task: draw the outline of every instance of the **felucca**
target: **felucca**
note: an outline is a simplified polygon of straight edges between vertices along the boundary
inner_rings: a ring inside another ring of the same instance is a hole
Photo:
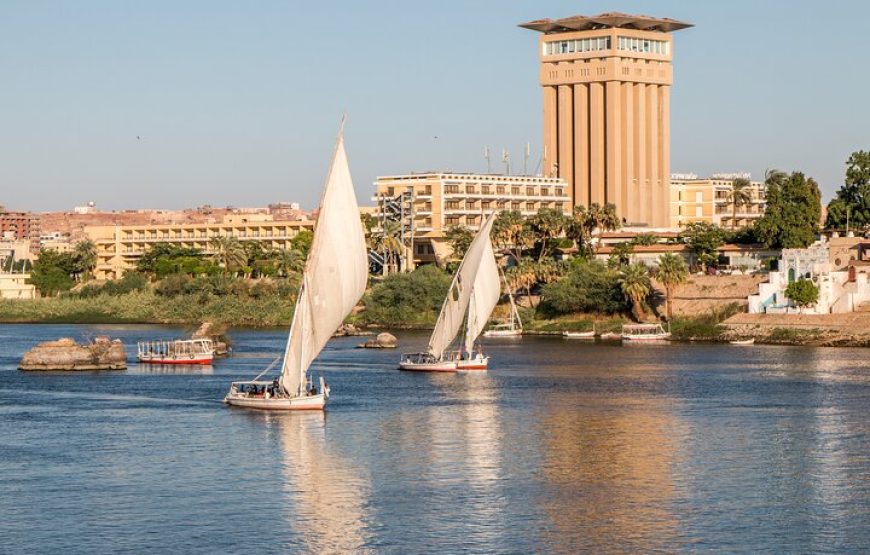
[[[344,147],[343,132],[339,131],[329,172],[322,196],[314,235],[297,300],[290,331],[284,355],[280,377],[272,381],[256,381],[271,368],[268,368],[252,381],[233,383],[223,402],[234,406],[272,410],[322,410],[329,396],[330,390],[323,377],[319,378],[319,388],[310,380],[309,367],[364,293],[368,276],[367,252],[355,194]]]
[[[506,323],[498,324],[489,329],[483,333],[484,337],[492,338],[515,337],[520,337],[523,331],[521,319],[511,291],[507,284],[507,280],[502,272],[502,279],[505,285],[510,305],[509,319]]]
[[[401,370],[427,371],[485,370],[489,359],[479,348],[475,353],[475,342],[485,326],[499,298],[500,286],[497,266],[490,238],[490,233],[495,216],[494,212],[484,223],[473,240],[454,277],[444,302],[426,352],[403,354],[399,366]],[[459,351],[448,351],[449,347],[461,329],[464,320],[466,326],[464,342]]]

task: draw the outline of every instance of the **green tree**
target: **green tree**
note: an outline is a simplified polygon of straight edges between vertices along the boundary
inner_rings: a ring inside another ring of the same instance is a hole
[[[136,266],[137,271],[147,275],[155,275],[157,264],[160,260],[191,257],[202,257],[203,253],[198,249],[181,247],[168,243],[158,243],[148,248],[139,259]]]
[[[736,229],[737,215],[737,211],[738,207],[747,205],[752,201],[751,188],[751,182],[745,178],[736,178],[731,183],[731,187],[728,192],[726,198],[727,202],[732,206],[732,213],[731,230]]]
[[[74,281],[71,277],[77,269],[72,253],[59,253],[50,249],[41,250],[38,260],[33,265],[30,277],[28,281],[36,287],[43,296],[54,296],[63,291],[67,291],[73,287]]]
[[[652,289],[648,268],[643,263],[636,263],[623,268],[620,272],[618,280],[621,290],[626,299],[631,302],[633,315],[640,322],[645,316],[644,305]]]
[[[805,177],[800,171],[789,174],[776,170],[770,170],[766,176],[767,189],[765,215],[755,222],[756,235],[766,247],[785,248],[805,248],[814,241],[818,230],[821,213],[821,196],[818,185],[814,179]]]
[[[818,301],[819,291],[817,287],[811,280],[802,278],[788,284],[784,292],[786,297],[793,301],[801,310],[806,307],[816,304]]]
[[[554,239],[563,233],[568,222],[561,210],[552,208],[540,208],[536,214],[529,219],[529,226],[534,235],[534,242],[537,253],[537,259],[539,262],[552,252]]]
[[[639,246],[650,246],[654,245],[659,241],[655,234],[651,233],[640,233],[633,237],[630,241],[632,245]]]
[[[221,236],[211,238],[210,245],[214,259],[222,268],[223,275],[227,275],[232,269],[238,269],[244,267],[247,262],[247,254],[241,242],[233,237]]]
[[[656,277],[659,282],[665,287],[666,299],[666,309],[668,322],[672,319],[672,296],[676,288],[680,285],[686,282],[688,275],[688,269],[684,260],[681,256],[670,253],[660,256]]]
[[[491,235],[499,249],[506,251],[516,264],[520,263],[524,251],[532,247],[534,243],[534,235],[526,219],[517,211],[502,211],[496,217]]]
[[[73,249],[73,258],[75,269],[74,274],[78,280],[87,281],[96,265],[97,259],[97,251],[96,246],[92,240],[85,239],[78,242]]]
[[[684,229],[680,234],[679,238],[696,257],[704,270],[718,259],[718,250],[724,243],[725,234],[723,230],[716,225],[705,222],[691,222],[685,225]]]
[[[827,218],[825,224],[827,228],[844,229],[848,226],[851,229],[865,230],[870,229],[870,151],[862,151],[853,152],[846,163],[847,167],[844,184],[837,192],[835,197],[828,205]]]
[[[611,254],[608,260],[608,266],[612,268],[618,269],[631,263],[631,256],[634,251],[634,243],[629,241],[630,242],[621,242],[614,246]]]
[[[618,281],[618,273],[598,260],[575,259],[567,273],[559,280],[542,287],[540,310],[548,314],[568,314],[578,312],[605,313],[609,314],[622,312],[628,307]]]
[[[397,273],[387,276],[384,280],[373,287],[363,300],[365,308],[361,315],[362,319],[370,323],[404,326],[411,324],[432,324],[437,317],[451,281],[450,275],[433,265],[424,265],[409,273]]]
[[[296,250],[278,249],[274,249],[268,253],[268,258],[270,259],[278,274],[283,277],[288,277],[294,273],[299,273],[303,271],[305,263],[305,259],[302,253]]]
[[[445,236],[453,251],[452,255],[455,260],[460,260],[464,257],[474,238],[474,234],[466,227],[460,226],[451,226],[447,231]]]
[[[314,236],[313,231],[306,229],[302,229],[291,240],[291,248],[300,252],[306,260],[307,259]]]

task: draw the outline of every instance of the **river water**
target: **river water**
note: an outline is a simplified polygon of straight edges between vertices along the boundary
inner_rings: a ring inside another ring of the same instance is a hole
[[[199,369],[131,364],[127,371],[86,373],[22,373],[15,368],[24,351],[39,341],[66,336],[80,338],[105,333],[124,339],[132,358],[135,341],[182,335],[183,329],[152,326],[1,325],[0,344],[0,552],[19,553],[399,553],[824,552],[866,551],[870,546],[870,351],[857,349],[672,344],[649,346],[621,346],[547,337],[490,341],[491,370],[480,374],[432,375],[399,372],[394,368],[399,352],[353,349],[359,338],[334,339],[314,366],[325,374],[334,394],[325,414],[278,414],[232,409],[219,403],[231,380],[251,378],[282,350],[286,330],[235,330],[235,356]],[[414,351],[425,346],[425,334],[399,333],[403,347]]]

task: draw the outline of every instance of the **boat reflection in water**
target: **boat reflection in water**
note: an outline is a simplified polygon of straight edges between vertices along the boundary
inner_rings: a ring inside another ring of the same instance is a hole
[[[680,545],[679,523],[672,506],[677,495],[673,469],[679,448],[681,421],[672,413],[673,399],[628,398],[608,393],[589,393],[588,403],[579,400],[576,394],[562,396],[555,392],[545,403],[537,432],[543,441],[541,468],[544,487],[539,498],[550,525],[542,530],[542,551],[598,552],[607,551],[631,552],[670,551]]]
[[[369,483],[348,462],[336,452],[336,446],[328,444],[326,438],[326,416],[321,410],[308,413],[267,413],[266,420],[276,423],[282,457],[283,489],[288,498],[286,518],[299,540],[299,544],[287,546],[292,552],[321,553],[364,553],[369,551],[370,538],[367,529],[365,507],[370,490]]]
[[[127,372],[135,374],[170,375],[214,375],[214,367],[210,364],[183,365],[175,364],[145,363],[136,363],[138,364],[128,366]]]

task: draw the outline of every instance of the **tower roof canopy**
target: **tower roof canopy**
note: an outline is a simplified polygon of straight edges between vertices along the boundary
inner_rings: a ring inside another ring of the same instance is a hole
[[[554,20],[547,18],[520,24],[520,27],[548,34],[575,31],[581,31],[608,28],[623,28],[650,31],[670,32],[692,27],[691,24],[668,18],[657,18],[641,15],[631,15],[618,12],[608,12],[593,16],[586,16],[580,15]]]

